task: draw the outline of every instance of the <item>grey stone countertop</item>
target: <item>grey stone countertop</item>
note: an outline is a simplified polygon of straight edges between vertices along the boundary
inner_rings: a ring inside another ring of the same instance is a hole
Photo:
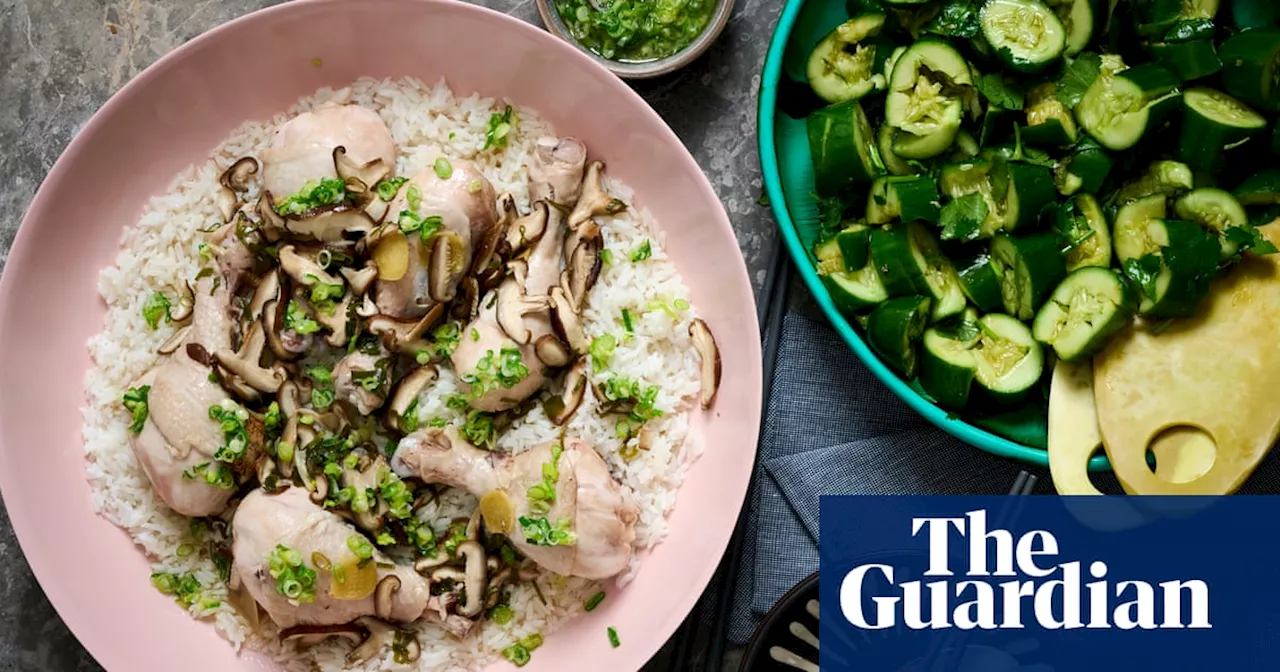
[[[257,0],[0,0],[0,155],[0,264],[6,258],[21,218],[41,181],[77,130],[119,88],[160,56],[218,24],[275,2]],[[773,0],[739,0],[727,29],[709,51],[685,69],[662,79],[635,83],[635,88],[664,117],[699,162],[727,209],[757,292],[762,288],[776,235],[769,210],[756,204],[762,186],[756,144],[756,91],[768,41],[784,3]],[[4,511],[0,510],[0,668],[30,672],[88,671],[101,669],[63,624],[34,579],[20,551]],[[482,4],[540,25],[533,0],[484,0]]]

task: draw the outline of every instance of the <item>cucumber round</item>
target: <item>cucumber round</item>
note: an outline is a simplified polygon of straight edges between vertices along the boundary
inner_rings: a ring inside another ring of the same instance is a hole
[[[1113,235],[1114,250],[1118,261],[1122,264],[1132,259],[1137,259],[1149,254],[1158,253],[1159,247],[1148,235],[1148,225],[1153,220],[1163,218],[1167,215],[1166,197],[1162,194],[1155,194],[1138,199],[1121,207],[1117,212],[1114,222]]]
[[[868,317],[866,331],[870,347],[892,369],[907,378],[914,378],[918,364],[918,344],[927,325],[931,300],[926,296],[908,296],[888,300],[876,307]]]
[[[903,158],[898,156],[893,150],[893,145],[897,132],[891,125],[883,124],[877,133],[877,145],[883,162],[890,174],[900,176],[917,174],[918,170]]]
[[[1161,42],[1148,45],[1147,49],[1156,63],[1167,69],[1183,82],[1204,78],[1220,71],[1223,66],[1211,39],[1196,39],[1177,42]]]
[[[838,26],[822,39],[809,55],[806,72],[808,80],[815,93],[826,101],[834,103],[857,99],[884,88],[886,84],[885,77],[877,71],[878,57],[880,62],[886,59],[892,46],[884,47],[867,38],[878,36],[885,22],[885,14],[868,14],[853,18]]]
[[[1122,236],[1117,216],[1116,249],[1123,262],[1125,272],[1141,289],[1140,314],[1155,317],[1187,317],[1195,314],[1208,291],[1218,265],[1221,247],[1216,237],[1195,223],[1154,217],[1147,220],[1141,232],[1126,227]]]
[[[1087,136],[1081,140],[1072,154],[1062,161],[1055,171],[1055,182],[1059,192],[1066,196],[1079,192],[1096,195],[1109,175],[1113,164],[1111,158],[1101,146]]]
[[[1184,115],[1177,157],[1192,168],[1212,173],[1219,171],[1223,164],[1225,151],[1233,144],[1265,130],[1267,122],[1265,118],[1238,100],[1226,94],[1209,88],[1197,87],[1183,92]]]
[[[998,235],[992,240],[990,255],[995,269],[1000,276],[1002,301],[1005,311],[1011,316],[1024,320],[1031,320],[1046,297],[1066,274],[1065,261],[1058,234],[1047,232],[1025,236]]]
[[[1235,196],[1241,205],[1252,206],[1276,205],[1280,204],[1280,169],[1265,169],[1246,178],[1235,190]]]
[[[1010,231],[1030,226],[1036,221],[1042,209],[1055,199],[1056,191],[1052,174],[1049,168],[1021,163],[1007,163],[1009,181],[1002,209],[1004,213],[1005,229]]]
[[[878,273],[873,265],[867,265],[858,270],[850,272],[840,271],[819,275],[831,296],[832,300],[839,309],[848,314],[855,314],[886,301],[888,296]]]
[[[1079,125],[1102,145],[1113,150],[1125,150],[1137,144],[1148,130],[1168,111],[1169,106],[1176,98],[1177,79],[1165,69],[1148,63],[1108,76],[1104,73],[1094,80],[1075,109]]]
[[[954,268],[945,255],[941,252],[933,235],[919,223],[912,223],[898,224],[872,230],[870,242],[872,258],[886,289],[891,296],[922,295],[932,299],[932,319],[936,322],[964,311],[966,301]]]
[[[826,197],[836,195],[853,185],[872,181],[886,172],[876,144],[874,134],[863,108],[857,101],[849,101],[820,109],[810,114],[806,121],[808,137],[815,177],[815,188],[819,196]]]
[[[933,179],[927,175],[879,177],[872,183],[866,207],[866,219],[869,224],[880,225],[899,220],[906,222],[917,221],[925,221],[936,224],[939,220],[940,212],[938,188]]]
[[[963,292],[970,302],[983,312],[996,312],[1003,309],[1001,292],[1000,275],[992,264],[988,255],[984,253],[960,263],[957,272]]]
[[[980,11],[980,22],[983,35],[1002,61],[1011,68],[1024,72],[1033,73],[1043,70],[1059,59],[1066,49],[1067,32],[1057,14],[1037,0],[987,0]]]
[[[931,39],[917,41],[896,59],[889,83],[886,101],[886,123],[903,132],[895,139],[893,147],[895,154],[908,159],[927,159],[942,153],[952,144],[962,120],[963,103],[959,94],[949,90],[959,86],[972,84],[971,73],[963,57],[946,42]]]
[[[1213,233],[1219,240],[1221,247],[1221,258],[1225,259],[1235,254],[1239,245],[1226,239],[1225,232],[1228,227],[1248,225],[1248,217],[1242,205],[1231,193],[1217,188],[1198,188],[1182,196],[1174,203],[1174,212],[1181,219],[1195,223]]]
[[[1280,110],[1280,28],[1261,28],[1241,32],[1225,40],[1219,48],[1219,56],[1223,64],[1222,75],[1223,84],[1229,93],[1251,105],[1264,110],[1275,111]]]
[[[977,368],[977,363],[973,350],[977,345],[979,331],[976,322],[961,322],[955,326],[930,328],[923,334],[920,357],[919,384],[940,406],[957,410],[966,407]]]
[[[1195,184],[1195,176],[1190,167],[1180,162],[1163,160],[1152,162],[1145,175],[1127,182],[1113,194],[1111,201],[1118,205],[1123,205],[1153,195],[1174,196],[1193,188]]]
[[[1044,360],[1042,348],[1025,324],[1011,316],[1002,314],[987,314],[978,320],[979,334],[977,345],[973,350],[976,366],[975,379],[983,398],[997,405],[1010,405],[1022,400],[1040,379],[1043,372]]]
[[[1052,348],[1060,359],[1070,362],[1087,359],[1100,350],[1110,337],[1126,325],[1136,310],[1136,298],[1130,285],[1108,267],[1083,267],[1069,274],[1057,287],[1036,315],[1033,326],[1033,335],[1037,341]]]
[[[1064,55],[1069,56],[1074,56],[1084,50],[1092,39],[1094,34],[1095,14],[1094,0],[1047,0],[1048,6],[1053,10],[1063,25],[1066,35]],[[1097,8],[1105,13],[1106,7],[1103,3]]]
[[[1112,255],[1111,236],[1105,215],[1094,197],[1089,194],[1081,194],[1057,206],[1055,226],[1066,247],[1065,266],[1069,273],[1085,267],[1110,267]]]

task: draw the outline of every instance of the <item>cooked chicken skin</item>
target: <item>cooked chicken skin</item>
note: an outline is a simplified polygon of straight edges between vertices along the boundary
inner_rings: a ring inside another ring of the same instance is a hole
[[[412,318],[424,316],[434,304],[451,300],[456,294],[457,284],[470,265],[475,250],[497,221],[496,197],[492,185],[470,162],[454,160],[449,162],[451,172],[449,178],[442,178],[432,167],[410,178],[388,207],[388,221],[397,221],[401,211],[411,211],[422,217],[441,217],[442,231],[456,234],[461,251],[442,293],[432,292],[429,274],[433,243],[424,243],[419,235],[409,235],[409,271],[397,281],[379,280],[375,286],[375,303],[381,313],[400,318]],[[409,194],[412,189],[420,202],[416,211],[411,208]]]
[[[333,571],[316,571],[315,601],[295,605],[277,591],[275,579],[270,575],[268,557],[279,544],[300,553],[306,566],[314,570],[313,556],[319,552],[334,566],[356,563],[358,559],[348,545],[348,539],[360,533],[336,515],[311,502],[308,493],[302,488],[292,487],[277,495],[270,495],[261,490],[253,490],[241,503],[233,519],[235,566],[243,585],[280,628],[287,628],[296,625],[328,625],[348,623],[360,617],[375,615],[375,598],[372,594],[362,599],[342,600],[332,597],[329,592],[333,577]],[[375,548],[372,553],[380,581],[387,576],[396,576],[401,582],[400,589],[393,594],[390,621],[410,622],[423,616],[430,603],[429,582],[409,567],[386,568],[394,563]]]
[[[559,138],[548,136],[538,139],[534,158],[529,167],[530,201],[547,200],[570,208],[579,200],[587,154],[585,145],[574,138]]]
[[[261,153],[264,186],[278,201],[301,190],[307,182],[337,177],[332,156],[334,148],[340,146],[345,148],[347,156],[357,163],[362,164],[381,158],[394,173],[397,153],[396,146],[388,128],[377,113],[356,105],[332,105],[299,115],[279,128],[273,137],[270,146]]]
[[[213,278],[206,277],[196,283],[194,315],[191,329],[184,343],[172,356],[144,375],[135,385],[152,385],[148,397],[149,413],[141,432],[129,435],[131,448],[161,499],[178,513],[188,516],[207,516],[222,512],[235,490],[210,484],[201,478],[185,478],[182,473],[205,463],[213,463],[213,456],[224,442],[219,423],[209,418],[209,408],[231,398],[220,384],[209,380],[210,368],[190,358],[186,344],[198,344],[209,352],[230,347],[234,324],[229,311],[231,296],[224,281],[215,288]]]
[[[567,436],[558,462],[559,478],[556,484],[556,501],[545,517],[552,522],[568,520],[577,542],[569,546],[539,546],[528,541],[519,525],[509,537],[516,549],[539,565],[558,574],[594,579],[607,579],[626,569],[632,557],[638,509],[624,500],[603,459],[584,440]],[[416,476],[428,483],[439,483],[464,489],[480,497],[495,489],[505,492],[514,505],[517,517],[529,517],[528,489],[543,480],[542,465],[551,461],[553,443],[546,443],[513,457],[481,450],[461,439],[451,427],[442,430],[433,428],[416,432],[402,439],[392,460],[393,469],[406,476]]]
[[[353,373],[364,371],[369,372],[376,371],[378,361],[391,355],[384,350],[380,350],[379,354],[369,354],[359,351],[352,352],[344,356],[335,366],[332,373],[335,395],[353,405],[361,415],[369,416],[385,402],[385,395],[367,389],[353,378]]]

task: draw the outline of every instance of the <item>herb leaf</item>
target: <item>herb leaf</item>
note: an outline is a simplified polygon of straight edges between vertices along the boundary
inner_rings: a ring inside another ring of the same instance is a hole
[[[947,36],[963,38],[974,38],[980,33],[980,24],[976,9],[970,0],[951,0],[942,5],[937,15],[923,27],[924,31]]]
[[[994,73],[978,77],[974,83],[975,87],[992,105],[1009,110],[1022,110],[1025,105],[1025,90],[1019,85],[1012,82],[1006,82],[1002,74]]]
[[[1157,288],[1156,283],[1162,269],[1162,261],[1160,256],[1156,254],[1148,254],[1140,258],[1132,258],[1124,262],[1123,267],[1124,272],[1133,282],[1139,286],[1147,298],[1154,300]]]
[[[1074,108],[1080,101],[1089,87],[1098,76],[1101,70],[1101,57],[1094,53],[1083,53],[1066,67],[1062,76],[1057,82],[1055,96],[1062,104],[1069,108]]]
[[[943,207],[941,211],[940,222],[943,228],[941,237],[946,240],[972,241],[978,238],[981,232],[981,224],[989,214],[989,208],[981,193],[973,193],[952,200]]]
[[[1248,250],[1258,255],[1274,254],[1280,250],[1262,235],[1261,231],[1254,227],[1247,226],[1232,226],[1226,228],[1223,235],[1226,241],[1238,245],[1240,252]]]

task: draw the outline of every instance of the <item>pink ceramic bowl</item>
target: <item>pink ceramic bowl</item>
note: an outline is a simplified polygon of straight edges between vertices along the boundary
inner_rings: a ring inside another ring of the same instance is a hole
[[[528,670],[637,670],[670,637],[703,592],[726,546],[745,496],[754,458],[761,403],[761,358],[751,286],[725,211],[693,159],[660,118],[629,87],[575,48],[525,23],[485,9],[445,0],[302,0],[254,13],[209,32],[161,59],[115,95],[74,139],[41,186],[19,232],[0,283],[0,489],[23,550],[39,582],[66,623],[103,666],[114,672],[272,669],[271,664],[254,655],[237,656],[209,625],[192,620],[148,584],[149,565],[124,532],[94,514],[85,477],[80,426],[87,339],[101,329],[105,309],[96,292],[96,275],[114,259],[122,229],[133,224],[149,197],[164,189],[179,170],[203,157],[244,120],[268,118],[319,87],[343,85],[361,76],[415,76],[430,82],[444,75],[455,91],[505,97],[535,108],[564,132],[580,137],[660,220],[669,250],[722,349],[724,377],[715,407],[694,423],[707,452],[689,471],[665,540],[648,559],[635,581],[596,610],[548,638]],[[611,649],[605,626],[617,627],[623,646]]]

